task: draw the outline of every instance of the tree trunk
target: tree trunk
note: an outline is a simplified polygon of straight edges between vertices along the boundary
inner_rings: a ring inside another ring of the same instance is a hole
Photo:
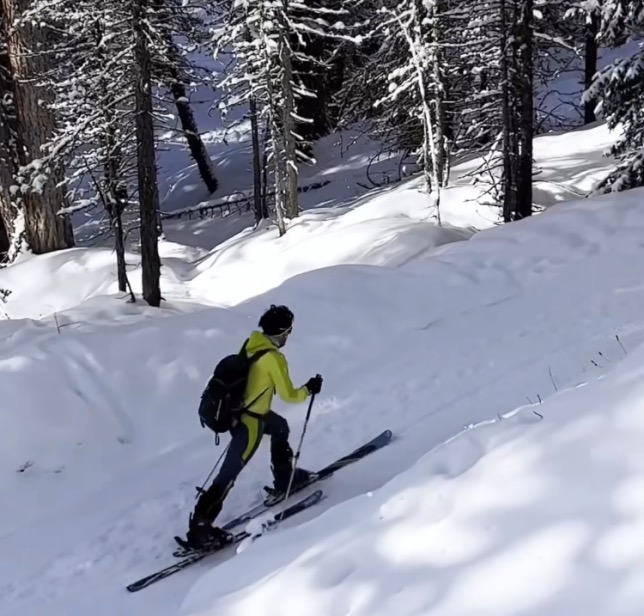
[[[434,87],[435,134],[437,153],[437,163],[438,167],[437,176],[441,187],[447,187],[449,180],[449,174],[451,150],[448,136],[450,131],[447,99],[448,85],[448,79],[444,69],[446,64],[446,60],[443,54],[443,45],[446,25],[445,8],[445,0],[436,0],[432,8],[433,16],[433,22],[431,40],[434,46],[432,53],[432,76]]]
[[[589,89],[593,81],[593,77],[597,70],[598,54],[598,49],[597,38],[599,27],[599,17],[597,11],[593,10],[589,16],[590,22],[587,24],[585,46],[585,73],[584,82],[585,90]],[[592,100],[586,100],[584,106],[584,122],[588,124],[596,121],[595,108],[596,101]]]
[[[281,93],[283,100],[281,121],[285,175],[284,180],[285,213],[288,218],[292,219],[297,217],[299,212],[298,203],[298,189],[297,148],[295,133],[295,122],[294,118],[295,106],[293,91],[293,79],[292,56],[288,40],[289,32],[284,15],[288,7],[288,0],[282,0],[282,11],[278,11],[280,39],[278,44],[280,48],[279,55],[282,74],[281,83]]]
[[[11,193],[11,186],[15,184],[19,168],[16,147],[16,136],[18,130],[13,102],[13,86],[4,27],[0,36],[0,218],[2,222],[2,236],[1,250],[4,256],[8,253],[15,229],[15,222],[19,212],[18,201]]]
[[[262,179],[261,158],[257,107],[255,98],[251,96],[249,102],[251,126],[251,137],[252,137],[254,190],[253,192],[254,202],[254,213],[256,223],[269,216],[266,210],[265,205],[262,201]]]
[[[126,208],[128,200],[126,184],[119,178],[122,165],[122,157],[120,148],[117,144],[113,130],[113,124],[110,124],[109,133],[107,139],[109,146],[107,150],[107,159],[104,165],[106,186],[107,186],[106,205],[110,219],[111,228],[114,235],[114,241],[117,263],[117,275],[119,291],[126,292],[130,286],[127,276],[125,253],[125,244],[122,214]],[[131,300],[135,301],[134,295]]]
[[[4,222],[1,216],[0,218],[0,262],[4,261],[6,257],[10,247],[9,238]]]
[[[417,75],[417,84],[422,113],[423,140],[422,144],[423,158],[423,173],[426,191],[429,195],[435,190],[439,190],[438,179],[436,175],[435,152],[433,137],[433,123],[430,105],[430,99],[424,60],[418,55],[418,50],[424,46],[423,33],[423,8],[420,0],[414,0],[413,9],[413,19],[408,23],[403,23],[399,20],[400,27],[408,45],[408,51],[411,56],[414,69]]]
[[[517,91],[518,115],[517,137],[518,141],[517,198],[516,219],[521,219],[532,215],[532,175],[533,153],[534,98],[533,83],[533,0],[517,0],[519,4],[519,12],[517,22],[517,43],[516,58],[518,69],[515,78]]]
[[[17,163],[22,167],[41,157],[41,146],[49,140],[54,129],[54,117],[48,106],[52,99],[49,91],[36,85],[35,81],[44,71],[44,58],[36,54],[28,55],[30,49],[36,50],[46,43],[39,29],[32,24],[15,27],[13,22],[29,5],[29,0],[0,0],[0,16],[6,45],[9,74],[5,81],[9,86],[8,92],[12,98],[15,114]],[[38,191],[24,191],[21,196],[21,206],[24,212],[25,236],[29,246],[34,253],[40,254],[72,247],[74,243],[73,232],[69,217],[58,215],[58,211],[65,205],[64,190],[60,185],[64,177],[62,168],[58,166],[45,170],[37,179]],[[13,184],[19,183],[15,178]]]
[[[138,176],[142,270],[142,284],[143,296],[150,306],[159,307],[161,302],[160,279],[161,264],[158,249],[158,225],[159,199],[157,182],[152,94],[151,89],[151,60],[144,27],[149,0],[133,0],[132,5],[135,42],[134,56],[134,69],[136,108],[136,134],[138,150]]]
[[[117,275],[119,291],[124,292],[128,291],[129,283],[127,275],[125,252],[124,234],[122,220],[122,211],[116,203],[112,224],[114,235],[115,245],[115,249],[117,260]],[[132,300],[135,300],[133,293]]]
[[[162,79],[169,79],[169,85],[177,110],[181,124],[183,133],[186,139],[192,157],[195,161],[201,178],[211,194],[217,190],[218,185],[211,159],[200,135],[194,115],[190,106],[184,81],[181,72],[181,57],[170,32],[166,32],[164,39],[168,61],[163,66]],[[153,10],[158,11],[162,19],[167,6],[163,6],[167,0],[151,0]]]
[[[261,206],[265,216],[265,218],[269,218],[268,195],[268,160],[269,154],[267,145],[269,140],[270,133],[268,124],[266,125],[263,132],[261,143],[263,147],[261,169],[262,178],[261,183]]]
[[[270,116],[271,137],[273,144],[272,152],[273,156],[275,195],[275,212],[279,235],[282,236],[286,233],[286,228],[285,219],[288,214],[286,208],[287,200],[286,193],[287,189],[286,184],[287,181],[284,149],[282,141],[283,137],[280,124],[276,117],[279,112],[275,108],[274,104]]]
[[[285,163],[286,159],[284,139],[283,120],[282,116],[284,104],[279,95],[283,86],[283,81],[278,84],[274,83],[272,75],[268,74],[266,78],[266,84],[269,109],[268,125],[272,144],[272,154],[274,175],[275,214],[280,238],[286,233],[285,219],[288,214],[286,208],[287,201],[286,194],[286,170]],[[280,41],[278,45],[278,57],[279,67],[283,70],[281,63],[284,32],[283,27],[279,29]],[[267,23],[266,16],[262,15],[261,31],[267,30]],[[272,67],[273,60],[270,56],[264,59],[269,63],[268,72]],[[276,11],[279,13],[279,6]]]
[[[210,193],[214,193],[218,189],[218,184],[209,154],[201,138],[195,118],[189,103],[185,86],[181,81],[176,67],[170,67],[173,74],[173,80],[170,87],[175,102],[182,127],[183,132],[188,144],[191,154],[197,165],[201,177]]]
[[[503,218],[506,223],[512,221],[516,203],[516,194],[514,177],[513,142],[513,130],[511,118],[512,113],[510,91],[511,73],[508,58],[510,53],[508,35],[508,22],[506,8],[506,0],[500,0],[499,4],[500,18],[500,73],[502,128],[502,147],[503,169],[502,194],[503,204]]]

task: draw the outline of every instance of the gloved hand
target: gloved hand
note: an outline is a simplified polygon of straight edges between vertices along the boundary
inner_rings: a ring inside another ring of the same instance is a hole
[[[319,394],[321,390],[323,380],[320,375],[317,375],[308,380],[305,386],[308,390],[310,394]]]

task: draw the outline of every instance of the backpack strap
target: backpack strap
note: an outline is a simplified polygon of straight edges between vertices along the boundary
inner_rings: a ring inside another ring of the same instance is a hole
[[[257,413],[250,411],[250,407],[252,407],[270,388],[267,388],[257,396],[249,403],[245,407],[240,413],[245,414],[258,419],[262,419],[263,416]],[[274,349],[262,349],[251,356],[247,359],[251,365],[257,361],[266,354],[274,351]],[[248,341],[247,339],[242,348],[242,352],[246,352],[245,351]]]

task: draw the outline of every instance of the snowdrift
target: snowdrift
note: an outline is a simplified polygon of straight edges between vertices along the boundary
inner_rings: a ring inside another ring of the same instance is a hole
[[[166,239],[159,244],[162,261],[162,294],[168,303],[163,314],[200,309],[208,306],[233,307],[278,287],[292,277],[318,269],[347,264],[397,267],[446,244],[469,239],[478,231],[495,227],[499,210],[479,202],[482,188],[472,185],[468,175],[480,165],[479,157],[453,166],[454,186],[444,191],[441,203],[442,229],[428,218],[427,199],[417,178],[353,199],[352,185],[338,179],[341,172],[347,173],[364,158],[337,161],[331,156],[322,159],[320,175],[334,179],[326,188],[307,194],[307,210],[290,224],[289,232],[281,239],[275,226],[253,228],[252,213],[220,219],[165,221]],[[0,307],[10,318],[48,319],[76,309],[69,323],[100,320],[108,324],[110,316],[100,302],[112,297],[110,311],[118,317],[151,314],[143,305],[117,308],[124,295],[117,292],[115,258],[111,248],[78,248],[60,253],[25,258],[10,268],[0,271],[0,288],[12,290],[10,297]],[[601,154],[616,138],[603,124],[569,133],[545,135],[535,140],[536,167],[535,202],[545,208],[587,194],[614,164]],[[134,290],[140,296],[140,256],[133,252],[127,254],[128,274]]]
[[[233,306],[275,288],[293,276],[317,269],[345,264],[398,266],[440,245],[468,239],[476,230],[447,224],[440,228],[428,219],[427,196],[415,189],[400,187],[351,206],[313,209],[291,222],[288,233],[281,239],[274,224],[257,228],[249,226],[239,233],[221,242],[212,251],[184,246],[168,240],[160,242],[162,265],[162,294],[170,310],[188,309],[187,303],[199,306]],[[95,298],[128,297],[117,292],[115,257],[110,250],[102,248],[78,248],[41,257],[25,257],[17,264],[0,272],[0,287],[13,291],[2,308],[11,318],[43,318],[75,308]],[[127,253],[128,275],[135,293],[141,294],[140,255]],[[129,307],[129,313],[153,314],[142,305]],[[85,320],[99,315],[91,314],[98,306],[85,306]]]
[[[303,608],[310,616],[415,616],[514,615],[549,616],[580,614],[587,616],[640,615],[644,601],[644,425],[644,347],[640,346],[603,378],[555,395],[542,405],[524,407],[496,421],[468,430],[430,452],[411,468],[380,489],[339,504],[303,525],[263,537],[249,549],[203,576],[188,595],[182,613],[194,616],[236,616],[253,613],[275,616],[301,615]],[[374,454],[372,464],[386,463]]]

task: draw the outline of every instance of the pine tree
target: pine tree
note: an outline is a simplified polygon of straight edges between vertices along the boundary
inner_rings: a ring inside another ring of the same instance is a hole
[[[535,80],[545,92],[542,98],[545,102],[550,97],[558,98],[561,93],[551,85],[554,80],[566,73],[573,75],[582,71],[583,75],[581,82],[583,89],[587,89],[597,69],[599,47],[597,38],[599,21],[598,3],[602,0],[534,0],[535,10],[535,59],[534,70]],[[545,109],[537,102],[537,132],[553,128],[566,129],[579,124],[576,115],[586,124],[595,121],[594,104],[587,100],[581,110],[577,101],[568,101],[564,99],[553,105],[551,100]],[[577,112],[571,117],[570,110],[571,106]],[[566,112],[560,113],[561,107]]]
[[[450,63],[448,77],[450,98],[449,125],[453,138],[454,150],[459,153],[482,152],[482,164],[471,174],[482,190],[480,198],[490,197],[492,203],[499,205],[505,222],[522,218],[532,213],[532,142],[534,127],[533,97],[534,93],[533,4],[531,0],[494,0],[483,4],[475,1],[450,4],[449,43],[448,47]]]
[[[376,28],[387,36],[382,39],[386,49],[381,48],[381,53],[388,54],[392,39],[396,42],[395,49],[405,48],[405,53],[396,53],[387,67],[389,71],[389,92],[375,104],[392,103],[394,113],[400,113],[396,103],[401,94],[406,94],[404,106],[419,120],[422,130],[422,137],[419,160],[423,173],[426,189],[433,197],[433,214],[440,225],[440,191],[447,183],[446,167],[449,155],[446,136],[445,94],[446,90],[445,69],[442,57],[443,32],[441,20],[444,5],[440,2],[424,3],[420,0],[402,0],[390,6],[385,5],[380,9],[381,19]]]
[[[302,68],[314,60],[307,54],[307,37],[335,36],[342,39],[342,32],[333,34],[328,20],[341,15],[343,11],[321,6],[313,7],[295,0],[241,0],[225,4],[212,27],[212,48],[216,58],[232,52],[234,63],[218,86],[229,94],[220,105],[224,112],[236,105],[243,104],[251,108],[252,135],[255,151],[253,156],[256,182],[256,216],[264,212],[259,192],[267,189],[259,180],[259,133],[263,127],[268,137],[262,146],[268,151],[267,160],[271,163],[275,202],[275,212],[280,236],[286,232],[286,221],[299,215],[298,192],[298,165],[303,162],[315,162],[305,151],[306,144],[297,127],[313,121],[300,115],[300,102],[305,98],[313,98],[317,95],[302,82]]]
[[[138,186],[141,227],[142,281],[143,298],[152,306],[158,307],[161,301],[160,280],[160,271],[161,265],[158,248],[159,224],[159,200],[157,180],[152,93],[152,59],[149,45],[150,35],[148,30],[149,18],[149,0],[131,0],[131,20],[134,36],[134,79],[136,126]]]
[[[28,17],[44,25],[50,35],[50,43],[45,60],[49,68],[40,75],[41,82],[52,89],[55,95],[50,107],[57,117],[57,129],[44,147],[43,160],[47,165],[52,161],[61,161],[66,170],[66,184],[71,211],[104,207],[108,215],[109,226],[114,234],[119,289],[125,292],[129,285],[126,274],[124,214],[128,206],[133,203],[136,190],[136,166],[137,154],[133,108],[133,87],[131,75],[133,68],[133,37],[128,28],[128,17],[122,2],[111,0],[101,3],[99,11],[93,0],[54,0],[34,3]]]
[[[47,103],[51,101],[51,89],[37,84],[37,78],[44,70],[43,59],[39,52],[49,44],[41,25],[24,17],[29,5],[28,0],[0,0],[0,84],[2,88],[2,101],[0,105],[0,157],[2,161],[2,187],[0,191],[0,214],[3,220],[4,234],[7,238],[4,247],[8,252],[9,259],[13,259],[24,245],[37,254],[68,248],[75,244],[69,217],[60,212],[64,206],[64,192],[61,187],[62,173],[59,161],[41,161],[41,147],[49,139],[55,128],[54,118]]]
[[[299,122],[298,131],[302,138],[302,147],[310,156],[312,141],[327,135],[337,128],[339,119],[336,97],[343,84],[345,65],[355,44],[351,41],[329,36],[329,28],[325,27],[323,32],[308,31],[291,35],[291,44],[295,52],[293,66],[303,86],[310,92],[316,92],[314,97],[305,96],[299,100],[298,109],[300,115],[311,120],[310,122]],[[339,0],[307,0],[305,4],[308,11],[326,10],[328,15],[333,14],[345,21],[350,3]],[[299,57],[300,52],[306,56],[302,61]]]
[[[178,106],[191,151],[211,189],[216,188],[216,179],[187,102],[184,81],[193,69],[185,59],[184,49],[172,36],[177,33],[192,34],[196,27],[191,16],[172,0],[147,0],[143,4],[132,0],[106,0],[98,5],[92,0],[35,0],[29,16],[45,26],[50,34],[50,45],[47,51],[48,70],[42,73],[41,80],[55,91],[55,99],[50,106],[58,119],[59,128],[45,147],[44,161],[62,160],[67,171],[66,183],[71,211],[101,206],[105,208],[115,240],[119,288],[124,291],[128,286],[125,264],[125,216],[133,205],[139,205],[139,221],[130,221],[130,229],[140,228],[144,299],[157,307],[160,301],[160,262],[157,245],[160,230],[159,199],[157,184],[155,114],[171,103]]]
[[[221,94],[218,106],[224,120],[228,117],[229,112],[240,105],[248,105],[252,146],[252,160],[254,183],[254,210],[256,222],[268,217],[268,206],[266,200],[264,157],[261,153],[268,145],[259,135],[264,132],[268,110],[267,86],[264,71],[259,54],[259,42],[254,36],[252,26],[259,16],[249,14],[249,5],[232,2],[219,4],[219,11],[215,11],[210,25],[211,31],[210,45],[214,57],[225,62],[227,69],[213,85]]]
[[[102,178],[94,181],[94,188],[97,196],[108,214],[114,237],[117,262],[117,280],[119,290],[123,292],[129,289],[133,302],[134,297],[127,275],[125,255],[125,233],[123,216],[130,200],[129,194],[132,189],[128,184],[129,164],[136,159],[136,155],[127,136],[131,129],[129,119],[125,114],[116,112],[115,107],[114,92],[109,90],[115,84],[101,68],[110,66],[108,38],[105,21],[99,19],[94,21],[94,51],[92,55],[96,64],[92,66],[91,74],[97,77],[91,80],[95,89],[93,94],[98,97],[98,105],[101,115],[96,126],[99,146],[95,153],[95,161],[102,170]],[[113,66],[125,89],[125,77],[120,66]],[[125,124],[120,123],[125,119]]]
[[[597,74],[590,87],[585,94],[585,100],[596,100],[598,111],[612,130],[620,126],[622,131],[616,142],[609,150],[609,154],[619,158],[619,164],[597,187],[597,192],[616,192],[644,185],[644,84],[644,46],[641,42],[641,38],[644,33],[644,5],[638,0],[605,0],[601,6],[599,34],[600,40],[607,44],[620,44],[630,39],[639,40],[639,48],[632,56],[618,59]]]

